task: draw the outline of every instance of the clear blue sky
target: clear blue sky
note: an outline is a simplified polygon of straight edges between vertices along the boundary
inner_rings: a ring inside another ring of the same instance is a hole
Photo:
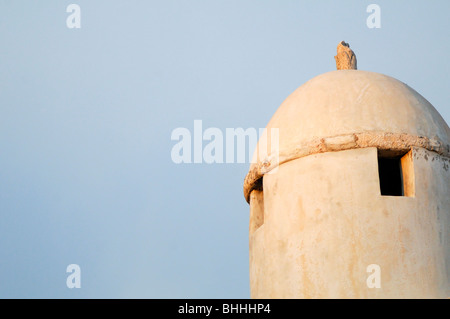
[[[336,45],[342,40],[348,41],[358,57],[358,68],[390,75],[410,85],[432,103],[449,124],[450,120],[450,1],[227,1],[135,1],[86,1],[14,1],[0,0],[0,180],[0,298],[249,298],[248,253],[248,206],[243,197],[242,184],[249,164],[174,164],[171,159],[171,131],[179,126],[193,130],[193,120],[202,120],[204,128],[263,128],[283,100],[296,88],[314,76],[335,69]],[[66,288],[66,266],[73,263],[81,266],[81,289]],[[81,29],[68,29],[66,8],[71,2],[81,6]],[[381,6],[381,29],[368,29],[366,8],[371,2]]]

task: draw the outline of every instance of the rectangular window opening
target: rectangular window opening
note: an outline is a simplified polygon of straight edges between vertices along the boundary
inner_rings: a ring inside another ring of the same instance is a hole
[[[381,196],[401,196],[414,197],[414,173],[412,159],[412,151],[403,152],[399,155],[394,153],[379,152],[378,157],[378,167]]]
[[[250,196],[250,212],[249,231],[250,235],[252,234],[259,228],[264,224],[264,203],[263,182],[262,178],[256,182],[255,189],[252,190]]]

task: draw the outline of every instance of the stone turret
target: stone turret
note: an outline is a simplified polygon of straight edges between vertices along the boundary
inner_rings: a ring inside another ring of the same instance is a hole
[[[386,75],[356,69],[356,59],[350,48],[341,42],[336,59],[338,70],[319,75],[296,89],[281,105],[269,122],[266,129],[279,129],[279,139],[265,156],[252,163],[244,183],[244,195],[250,206],[250,284],[252,298],[448,298],[450,294],[450,129],[434,107],[416,91],[404,83]],[[367,284],[373,264],[378,270],[379,287]],[[263,136],[258,143],[258,147],[267,149],[268,139]]]

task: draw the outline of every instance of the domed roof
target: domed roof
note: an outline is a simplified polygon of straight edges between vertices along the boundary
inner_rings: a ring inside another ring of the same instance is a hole
[[[363,147],[377,147],[381,149],[403,150],[415,146],[423,147],[446,156],[450,154],[450,129],[444,120],[432,105],[422,96],[403,82],[382,74],[358,70],[337,70],[320,75],[310,80],[298,88],[283,102],[267,125],[266,130],[268,134],[261,137],[257,147],[265,153],[258,158],[256,150],[244,186],[245,197],[248,201],[251,190],[256,188],[257,181],[267,172],[284,162],[315,153]],[[272,128],[278,129],[278,141],[270,143]]]

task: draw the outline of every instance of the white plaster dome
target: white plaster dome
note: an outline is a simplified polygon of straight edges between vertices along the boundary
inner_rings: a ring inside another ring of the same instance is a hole
[[[269,135],[261,137],[258,143],[259,148],[269,151],[258,159],[256,150],[244,186],[244,193],[247,200],[252,189],[257,188],[256,183],[267,172],[279,165],[290,160],[316,153],[363,147],[377,147],[381,149],[396,149],[400,150],[416,146],[422,147],[446,156],[450,153],[450,130],[445,121],[433,106],[416,91],[404,83],[391,77],[379,73],[357,70],[337,70],[317,76],[299,87],[282,103],[269,122],[266,128]],[[270,143],[270,128],[277,128],[279,136],[277,143]]]

